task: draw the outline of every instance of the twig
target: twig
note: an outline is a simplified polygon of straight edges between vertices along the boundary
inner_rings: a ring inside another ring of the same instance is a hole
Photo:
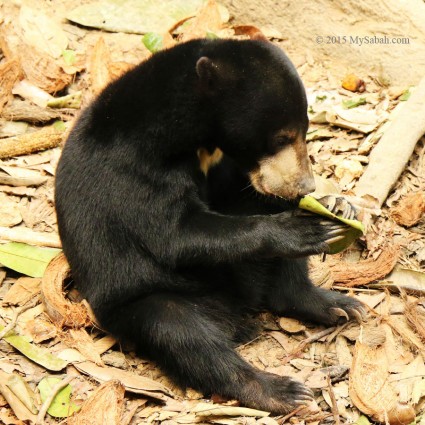
[[[305,409],[305,406],[300,406],[285,416],[278,420],[279,425],[280,424],[283,424],[289,419],[294,416],[301,411]]]
[[[336,399],[331,383],[331,379],[329,373],[327,375],[327,380],[329,391],[329,393],[332,405],[331,408],[333,416],[335,421],[335,425],[340,425],[340,419],[339,412]]]
[[[19,316],[23,313],[36,305],[38,301],[29,304],[20,308],[17,308],[14,312],[11,322],[1,331],[0,332],[0,340],[7,336],[9,332],[13,330],[16,325]]]
[[[319,332],[314,334],[301,341],[294,351],[292,351],[289,355],[282,359],[282,363],[286,363],[292,359],[297,357],[309,344],[322,338],[323,337],[328,335],[335,331],[338,327],[331,327]]]
[[[35,422],[39,425],[42,425],[46,422],[44,422],[44,418],[53,400],[60,390],[61,390],[69,384],[75,377],[76,376],[67,376],[66,378],[57,384],[53,387],[49,396],[44,402],[41,407],[37,416],[37,422]]]

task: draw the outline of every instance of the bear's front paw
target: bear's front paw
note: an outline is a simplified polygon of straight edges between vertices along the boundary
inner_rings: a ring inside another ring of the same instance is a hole
[[[364,305],[356,299],[333,291],[325,290],[321,290],[321,298],[322,310],[320,315],[323,319],[319,322],[330,325],[335,325],[346,321],[355,320],[360,323],[365,319],[367,313]]]

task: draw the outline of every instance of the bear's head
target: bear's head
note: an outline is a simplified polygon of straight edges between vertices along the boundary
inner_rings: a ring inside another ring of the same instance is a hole
[[[253,188],[264,194],[273,195],[288,199],[296,199],[315,190],[315,185],[305,139],[308,125],[306,92],[294,66],[282,50],[268,42],[255,40],[237,41],[232,43],[226,42],[205,43],[200,59],[196,63],[199,88],[216,126],[218,147],[248,172]]]

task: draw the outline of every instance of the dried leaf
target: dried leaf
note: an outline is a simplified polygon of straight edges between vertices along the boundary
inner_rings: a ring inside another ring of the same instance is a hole
[[[14,86],[23,76],[22,69],[18,60],[15,58],[0,64],[0,114],[5,106],[13,97],[12,90]]]
[[[14,392],[10,390],[6,384],[12,376],[1,371],[0,372],[0,391],[3,396],[6,400],[9,405],[18,419],[22,421],[29,421],[36,424],[36,416],[31,412]]]
[[[40,50],[54,58],[59,58],[67,47],[68,43],[68,39],[65,32],[62,29],[60,25],[48,16],[39,8],[33,8],[23,5],[20,10],[19,21],[22,28],[23,36],[26,43],[36,49]]]
[[[22,222],[22,217],[19,210],[18,204],[10,199],[9,197],[1,193],[0,194],[0,226],[5,227],[12,227]]]
[[[53,399],[47,411],[50,415],[54,417],[59,418],[67,417],[78,411],[80,407],[71,401],[71,397],[72,387],[68,384],[63,388],[59,391]],[[41,399],[43,403],[48,399],[53,389],[56,385],[62,381],[62,379],[51,376],[52,377],[46,377],[41,380],[37,386],[37,387],[40,392]]]
[[[91,377],[100,382],[104,382],[116,379],[120,381],[125,386],[126,390],[137,394],[141,394],[164,401],[173,396],[172,392],[166,387],[160,383],[152,380],[148,378],[137,375],[131,372],[109,367],[100,367],[91,362],[74,363],[74,366],[81,372],[91,376]]]
[[[243,35],[247,36],[251,39],[259,39],[263,40],[268,41],[268,39],[260,29],[252,25],[240,25],[242,26],[237,26],[233,27],[234,31],[235,31],[235,35]]]
[[[197,414],[195,415],[205,417],[214,416],[235,416],[258,417],[266,417],[271,414],[268,412],[248,408],[232,406],[228,406],[206,403],[199,403],[190,411]]]
[[[47,107],[47,102],[54,98],[50,94],[31,83],[28,80],[24,79],[15,84],[13,88],[12,93],[21,97],[29,100],[36,105],[43,108]]]
[[[101,385],[93,392],[88,400],[83,404],[79,413],[68,419],[67,425],[85,425],[89,423],[92,425],[118,425],[122,424],[121,418],[124,408],[124,396],[125,388],[118,380],[111,380]],[[93,416],[93,412],[97,412],[97,414]]]
[[[72,21],[85,26],[103,29],[108,31],[144,34],[149,32],[164,33],[175,27],[177,23],[185,20],[190,17],[194,16],[199,9],[203,4],[203,0],[164,0],[160,2],[153,0],[101,0],[103,1],[93,2],[80,6],[70,12],[66,17]]]
[[[186,23],[183,27],[183,32],[180,37],[180,41],[186,41],[205,37],[206,33],[217,33],[221,29],[223,24],[218,4],[213,0],[207,0],[202,7],[196,16],[196,17]]]
[[[41,280],[31,278],[23,277],[18,279],[5,295],[3,299],[3,305],[24,305],[40,292],[41,284]]]
[[[93,362],[98,365],[103,366],[104,364],[100,356],[92,339],[84,329],[80,328],[81,329],[71,329],[66,333],[63,334],[62,339],[67,345],[78,350],[86,359]]]
[[[302,323],[295,319],[283,317],[279,319],[279,326],[285,331],[289,333],[296,333],[304,331],[307,328]]]
[[[36,86],[49,93],[56,93],[62,90],[72,82],[74,76],[64,72],[63,68],[50,56],[39,51],[28,45],[22,43],[19,48],[19,56],[22,67],[28,80]]]
[[[91,86],[91,90],[95,95],[100,93],[106,86],[111,80],[110,74],[108,68],[111,61],[110,52],[108,47],[105,42],[103,37],[99,37],[98,41],[96,43],[90,56],[89,68],[90,74]]]
[[[21,376],[16,374],[12,374],[5,383],[5,384],[19,399],[31,413],[36,414],[38,413],[37,402],[37,398],[34,392],[25,380]]]

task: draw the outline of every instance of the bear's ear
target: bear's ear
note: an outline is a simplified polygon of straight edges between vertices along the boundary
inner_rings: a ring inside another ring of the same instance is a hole
[[[200,81],[202,88],[208,92],[213,92],[215,87],[215,83],[217,79],[218,69],[216,65],[210,58],[203,56],[197,61],[196,66],[196,71]]]

